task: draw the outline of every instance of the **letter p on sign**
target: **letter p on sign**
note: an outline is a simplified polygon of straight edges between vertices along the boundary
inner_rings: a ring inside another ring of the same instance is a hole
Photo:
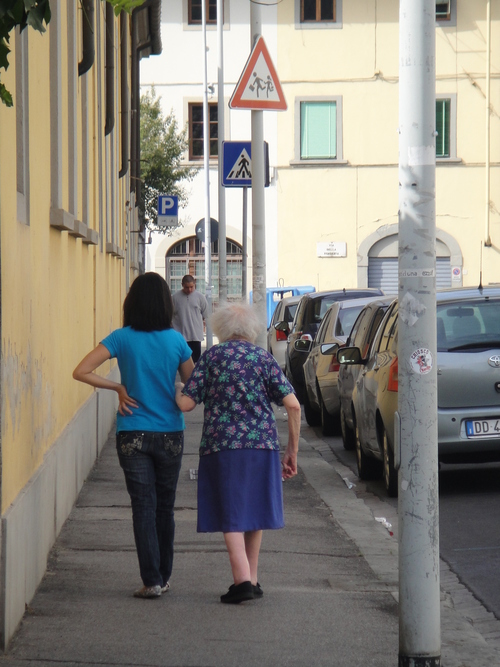
[[[158,225],[173,227],[178,225],[178,196],[160,195],[158,197]]]

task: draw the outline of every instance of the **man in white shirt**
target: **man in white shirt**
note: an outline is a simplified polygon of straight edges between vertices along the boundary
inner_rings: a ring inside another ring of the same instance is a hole
[[[182,280],[182,289],[176,292],[172,295],[174,307],[173,328],[178,331],[183,335],[192,351],[192,359],[196,364],[201,354],[201,342],[204,337],[204,329],[203,324],[206,314],[208,305],[206,299],[200,292],[196,291],[196,283],[194,277],[190,275],[185,275]]]

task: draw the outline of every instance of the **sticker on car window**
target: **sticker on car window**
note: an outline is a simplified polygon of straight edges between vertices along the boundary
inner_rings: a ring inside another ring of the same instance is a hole
[[[425,348],[420,348],[415,350],[410,357],[410,364],[413,371],[414,372],[419,375],[424,375],[428,373],[432,370],[433,363],[433,359],[432,354],[429,349]]]

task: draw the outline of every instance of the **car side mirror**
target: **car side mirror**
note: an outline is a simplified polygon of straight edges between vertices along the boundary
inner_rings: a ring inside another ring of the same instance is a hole
[[[286,332],[284,333],[289,333],[289,323],[285,321],[279,321],[274,326],[275,330]]]
[[[363,360],[360,349],[356,347],[343,347],[338,349],[337,354],[337,359],[340,364],[352,365],[363,364]]]
[[[332,355],[338,352],[339,346],[337,343],[328,343],[326,344],[321,344],[320,348],[321,354],[326,355]]]
[[[295,341],[294,346],[295,350],[299,351],[300,352],[309,352],[311,348],[312,342],[311,340],[303,339],[299,339]]]

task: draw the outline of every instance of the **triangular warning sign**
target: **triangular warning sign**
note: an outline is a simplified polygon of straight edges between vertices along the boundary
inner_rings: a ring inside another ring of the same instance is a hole
[[[229,103],[230,108],[258,110],[287,110],[287,104],[277,74],[266,46],[263,37],[260,37],[254,47],[247,62]]]
[[[250,157],[244,147],[236,160],[232,168],[228,174],[227,179],[236,181],[241,180],[248,180],[252,178],[251,169],[251,161]]]

